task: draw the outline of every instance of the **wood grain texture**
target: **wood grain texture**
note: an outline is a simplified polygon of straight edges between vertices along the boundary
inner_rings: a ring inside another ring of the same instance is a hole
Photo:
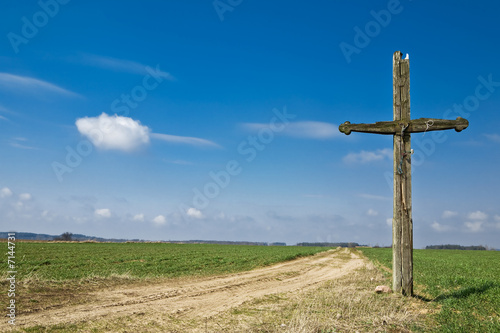
[[[393,240],[392,244],[393,256],[393,290],[409,296],[413,295],[413,234],[411,180],[411,134],[432,131],[453,129],[459,132],[467,128],[469,124],[467,120],[459,117],[455,120],[450,120],[430,118],[422,118],[411,120],[410,109],[410,72],[409,59],[402,59],[402,53],[398,51],[393,54],[393,120],[378,122],[371,124],[352,124],[347,121],[339,126],[339,131],[348,135],[352,132],[372,133],[388,135],[393,135],[393,147],[394,159],[393,163],[394,179],[393,219],[392,226]]]

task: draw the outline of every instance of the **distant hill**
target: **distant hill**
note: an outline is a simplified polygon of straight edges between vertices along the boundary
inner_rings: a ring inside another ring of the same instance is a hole
[[[185,241],[160,241],[166,243],[189,244],[210,244],[243,245],[277,246],[285,246],[288,244],[281,242],[270,243],[264,242],[231,241],[202,240],[189,240]],[[71,234],[71,241],[85,241],[108,242],[114,242],[118,243],[129,242],[147,242],[147,240],[133,239],[113,239],[90,236],[79,234]],[[51,241],[56,240],[60,240],[61,235],[57,235],[41,234],[25,232],[16,232],[16,239],[25,240]],[[8,236],[8,232],[0,232],[0,239],[6,239]]]
[[[457,245],[447,244],[445,245],[434,245],[426,246],[426,249],[442,249],[461,250],[487,250],[487,248],[483,246],[465,246]]]
[[[24,232],[16,232],[16,239],[28,240],[32,240],[47,241],[55,240],[61,236],[59,235],[55,235],[43,234]],[[115,242],[138,241],[142,241],[138,239],[131,240],[125,239],[110,239],[98,237],[89,236],[81,234],[72,234],[71,236],[73,241],[86,241],[109,242]],[[0,232],[0,239],[6,239],[8,232]]]

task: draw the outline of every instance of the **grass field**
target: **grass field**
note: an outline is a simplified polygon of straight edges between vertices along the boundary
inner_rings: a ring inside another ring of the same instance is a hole
[[[16,276],[19,305],[19,311],[28,311],[40,305],[48,306],[63,302],[79,302],[78,293],[113,285],[153,281],[159,279],[204,276],[240,272],[328,250],[328,248],[312,247],[254,246],[202,244],[134,243],[110,243],[16,242],[15,260],[17,272]],[[2,269],[0,292],[6,295],[8,290],[7,271]],[[3,296],[0,300],[0,307],[4,308],[9,300]],[[2,243],[6,253],[8,244]]]
[[[414,282],[416,295],[430,302],[435,302],[440,309],[435,316],[440,327],[435,329],[440,332],[500,332],[500,252],[496,251],[427,250],[414,250]],[[392,249],[374,249],[368,248],[361,250],[367,257],[388,268],[392,268]]]
[[[179,244],[157,243],[80,243],[18,242],[16,248],[17,280],[22,281],[28,279],[33,279],[45,281],[64,281],[95,278],[106,278],[118,276],[125,276],[132,279],[157,278],[168,278],[186,276],[202,276],[238,272],[314,254],[329,249],[317,247],[222,245],[208,244]]]
[[[112,286],[119,286],[138,283],[146,285],[163,279],[199,277],[246,271],[303,256],[311,255],[329,249],[317,247],[277,247],[230,245],[143,243],[91,243],[17,242],[16,247],[17,288],[20,314],[26,311],[39,311],[52,306],[66,306],[85,303],[89,292]],[[500,252],[489,251],[427,250],[414,250],[414,278],[416,296],[434,310],[429,312],[431,326],[439,325],[435,330],[439,332],[500,332]],[[373,270],[348,276],[306,296],[296,304],[291,303],[273,314],[275,322],[289,309],[289,316],[295,316],[298,308],[303,308],[304,316],[312,320],[315,315],[323,313],[327,319],[334,307],[346,308],[341,312],[353,311],[350,307],[365,308],[352,314],[360,324],[365,320],[378,320],[376,311],[385,307],[408,308],[410,312],[401,310],[395,314],[411,313],[412,303],[400,297],[379,297],[374,295],[369,276],[375,276]],[[391,249],[378,249],[364,248],[360,250],[378,266],[385,266],[380,270],[387,276],[376,283],[389,283],[392,254]],[[5,295],[8,288],[5,270],[1,273],[0,292]],[[415,323],[408,322],[408,327],[422,327],[422,322],[419,318]],[[7,297],[1,297],[0,307],[5,308]],[[406,321],[402,316],[400,323]]]

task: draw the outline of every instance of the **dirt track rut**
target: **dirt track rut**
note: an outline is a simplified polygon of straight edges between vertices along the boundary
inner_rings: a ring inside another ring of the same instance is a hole
[[[366,265],[366,260],[359,256],[344,249],[327,251],[316,255],[246,272],[220,276],[190,279],[170,280],[151,285],[126,286],[102,289],[89,296],[96,301],[79,305],[47,309],[39,312],[20,314],[17,318],[17,329],[39,325],[45,326],[59,324],[66,324],[137,315],[149,316],[153,314],[164,313],[171,313],[183,318],[204,318],[216,315],[229,309],[236,307],[249,300],[271,294],[303,290],[323,282],[341,277],[351,273],[356,269]],[[6,323],[1,323],[0,329]]]

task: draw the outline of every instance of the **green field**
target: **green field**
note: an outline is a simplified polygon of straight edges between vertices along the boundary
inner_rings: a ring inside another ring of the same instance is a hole
[[[158,279],[217,275],[245,271],[313,254],[330,249],[321,247],[217,245],[211,244],[122,243],[67,243],[45,242],[17,242],[16,247],[16,277],[19,295],[20,313],[63,304],[78,304],[85,302],[88,292],[109,286],[131,283],[154,283]],[[422,300],[435,310],[431,322],[438,323],[437,332],[500,332],[500,252],[491,251],[425,250],[414,250],[414,280],[416,297]],[[391,268],[392,249],[362,248],[361,252],[378,265],[386,266],[381,271],[390,276],[387,268]],[[8,284],[5,269],[2,273],[1,291],[4,295]],[[3,309],[6,304],[6,298],[1,298],[0,305]],[[352,287],[366,291],[366,286],[357,285]],[[7,253],[7,243],[1,243],[5,248]]]
[[[435,302],[439,310],[436,315],[436,319],[440,326],[435,330],[441,332],[500,332],[500,252],[496,251],[427,250],[414,250],[414,283],[416,296],[430,302]],[[388,268],[392,268],[392,249],[376,249],[368,248],[361,251],[372,260],[379,263]]]
[[[156,278],[170,278],[186,276],[203,276],[238,272],[317,253],[329,249],[318,247],[271,246],[222,245],[206,244],[133,243],[85,243],[17,242],[16,248],[17,280],[63,281],[122,276],[133,279]],[[7,252],[7,244],[4,251]]]

